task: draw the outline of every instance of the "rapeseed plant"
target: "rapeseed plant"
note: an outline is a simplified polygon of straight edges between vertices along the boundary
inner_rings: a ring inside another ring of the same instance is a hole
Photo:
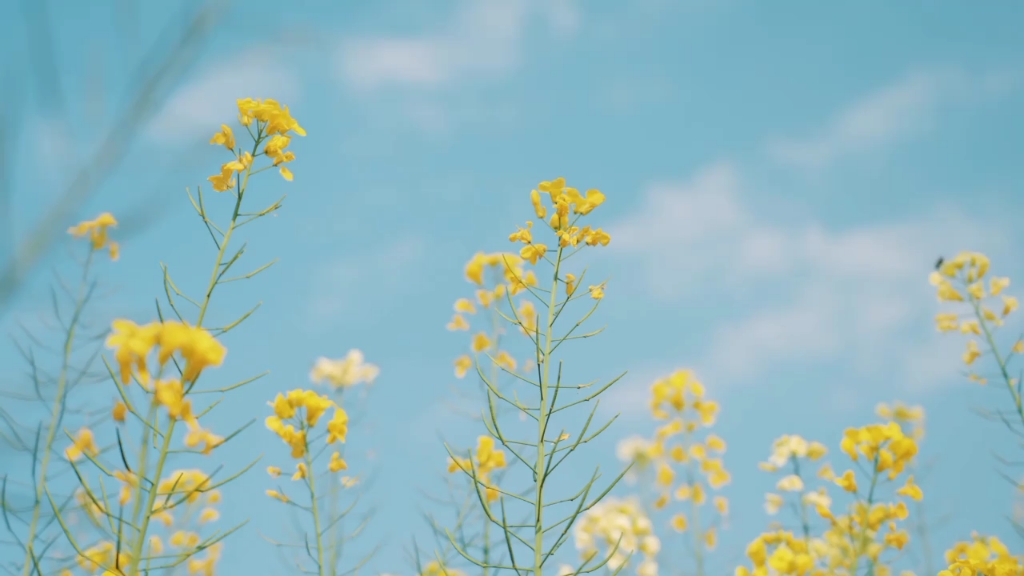
[[[269,267],[269,263],[247,274],[229,278],[227,274],[244,253],[244,245],[230,256],[227,249],[237,229],[280,208],[282,199],[258,212],[242,212],[252,175],[276,166],[287,181],[294,177],[285,165],[295,158],[287,149],[292,133],[305,134],[289,111],[274,100],[238,100],[239,119],[253,141],[249,151],[237,147],[231,128],[224,124],[210,142],[225,147],[233,159],[223,165],[219,174],[209,178],[216,191],[230,193],[235,199],[229,222],[223,230],[209,216],[200,190],[197,198],[189,197],[218,249],[210,278],[201,299],[192,299],[179,289],[164,265],[164,285],[168,306],[178,319],[167,319],[158,305],[159,321],[141,325],[126,319],[114,320],[106,345],[112,349],[116,368],[107,363],[108,373],[121,398],[109,413],[116,424],[117,458],[110,458],[96,446],[92,430],[83,427],[74,437],[66,453],[81,487],[79,497],[100,535],[98,543],[86,547],[72,531],[48,489],[49,501],[69,543],[77,552],[81,569],[106,576],[132,576],[185,565],[191,574],[212,575],[221,551],[221,541],[240,526],[200,536],[198,528],[218,518],[219,488],[255,464],[222,481],[198,469],[166,472],[171,454],[186,453],[208,455],[240,431],[222,437],[203,427],[200,421],[215,405],[199,411],[192,401],[201,394],[223,394],[256,379],[211,389],[196,388],[201,375],[224,362],[227,350],[217,339],[243,322],[256,308],[234,321],[218,328],[204,327],[214,292],[223,284],[252,277]],[[106,242],[105,230],[96,230],[102,222],[75,232],[89,232],[94,247]],[[100,473],[94,485],[79,464],[85,458]],[[179,299],[196,307],[195,321],[188,321],[179,306]],[[141,433],[132,458],[129,430],[134,423]],[[107,489],[105,478],[115,480],[120,486],[116,498]],[[172,532],[165,539],[154,533],[157,522]],[[182,438],[184,449],[171,448],[176,430]],[[261,155],[271,162],[259,169],[254,164]]]
[[[674,512],[668,525],[677,533],[689,532],[693,539],[688,543],[697,575],[706,574],[705,553],[716,548],[719,529],[723,527],[728,514],[729,502],[724,496],[710,494],[721,489],[731,481],[731,476],[724,466],[722,457],[727,447],[723,439],[709,431],[717,419],[719,405],[706,397],[706,389],[691,370],[678,370],[668,376],[657,380],[651,387],[651,411],[655,421],[665,421],[650,440],[638,436],[625,439],[619,443],[617,452],[621,460],[632,463],[634,469],[653,472],[653,478],[644,477],[655,491],[654,501],[648,504],[656,511],[668,510],[674,497],[686,511]],[[657,573],[657,563],[649,559],[637,570],[649,574]]]
[[[996,339],[996,330],[1004,326],[1006,319],[1020,307],[1016,297],[1004,293],[1010,285],[1010,278],[989,275],[990,259],[983,254],[975,252],[962,252],[950,260],[944,261],[929,276],[929,282],[935,287],[938,300],[950,306],[952,311],[938,313],[935,318],[936,326],[940,332],[958,331],[969,337],[962,359],[968,370],[968,379],[982,385],[987,384],[988,378],[974,370],[977,361],[985,354],[990,354],[999,371],[999,378],[1011,396],[1014,417],[1024,426],[1024,402],[1020,379],[1010,376],[1010,364],[1015,356],[1024,353],[1024,340],[1017,339],[1008,352],[1001,349]],[[997,411],[997,417],[1013,430],[1017,431],[1017,423],[1011,424],[1002,411]]]
[[[62,316],[56,292],[52,294],[56,316],[63,329],[63,341],[60,350],[60,367],[53,381],[52,398],[44,394],[44,378],[33,353],[25,354],[31,365],[36,398],[50,403],[49,421],[34,428],[34,440],[30,443],[21,431],[20,427],[7,411],[0,409],[0,415],[10,428],[12,436],[5,438],[12,448],[32,454],[32,504],[25,512],[27,518],[20,518],[27,527],[25,534],[18,534],[13,530],[9,516],[17,515],[8,502],[8,480],[5,475],[0,493],[0,502],[5,522],[16,542],[21,544],[23,559],[18,569],[22,575],[41,574],[47,549],[53,544],[53,539],[43,535],[53,519],[45,517],[44,486],[51,475],[54,464],[55,444],[69,409],[68,398],[72,388],[87,379],[91,359],[81,368],[75,368],[73,357],[81,340],[90,338],[83,336],[85,310],[94,295],[96,282],[92,275],[96,252],[107,249],[112,260],[118,260],[119,244],[111,239],[109,229],[117,227],[117,220],[109,213],[102,213],[96,219],[84,221],[68,229],[68,233],[76,238],[88,237],[89,243],[77,288],[73,289],[64,286],[64,290],[71,299],[73,309],[65,321]],[[98,450],[90,430],[84,427],[66,454],[73,460],[84,453],[96,454]],[[36,546],[48,540],[48,545]]]
[[[553,416],[569,408],[595,399],[618,379],[574,400],[558,404],[559,396],[587,388],[592,384],[569,384],[563,381],[560,361],[554,371],[553,355],[565,341],[590,337],[601,331],[577,335],[573,334],[590,317],[605,294],[605,283],[592,284],[584,291],[585,270],[578,275],[564,270],[567,259],[586,247],[608,245],[611,237],[599,228],[578,224],[606,199],[597,189],[582,194],[560,178],[543,182],[529,195],[536,216],[542,223],[539,229],[554,236],[551,249],[544,239],[535,240],[532,220],[509,236],[510,242],[522,244],[518,258],[499,255],[495,260],[505,267],[507,285],[502,291],[511,313],[499,313],[504,321],[527,337],[531,345],[536,373],[533,378],[513,371],[485,332],[475,335],[472,345],[473,354],[456,362],[457,373],[474,368],[486,388],[487,404],[483,420],[490,437],[529,471],[530,483],[521,494],[507,487],[490,485],[475,459],[463,459],[487,520],[501,529],[508,555],[507,563],[486,562],[461,548],[449,530],[449,542],[468,561],[481,568],[512,570],[540,576],[553,555],[567,540],[574,522],[599,502],[618,480],[594,498],[590,493],[600,474],[598,470],[580,491],[560,501],[549,498],[552,475],[569,454],[604,430],[611,422],[588,435],[594,412],[590,414],[581,432],[572,438],[564,429],[554,434]],[[536,423],[536,435],[526,440],[512,439],[499,418],[498,403],[504,403]],[[484,370],[484,359],[528,386],[536,395],[535,404],[521,401],[517,390],[502,390]],[[556,324],[569,303],[583,299],[593,300],[593,308],[562,336],[555,335]],[[531,285],[530,267],[543,262],[551,265],[550,283]],[[509,522],[508,506],[524,504],[531,518],[525,523]],[[470,279],[482,279],[483,269],[492,258],[483,255],[466,268]],[[607,558],[588,560],[573,573],[589,572],[604,567],[615,550]],[[566,516],[553,522],[544,515],[560,504],[571,510]],[[446,445],[452,461],[460,462],[458,454]],[[513,298],[523,295],[517,304]],[[460,327],[456,318],[452,327]]]

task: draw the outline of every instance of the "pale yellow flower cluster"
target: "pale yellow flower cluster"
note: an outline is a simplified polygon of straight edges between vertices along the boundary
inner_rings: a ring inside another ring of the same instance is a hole
[[[654,532],[652,523],[636,498],[622,500],[606,497],[579,518],[573,528],[575,544],[585,562],[599,564],[605,557],[595,558],[600,552],[608,556],[607,567],[613,571],[633,565],[638,576],[655,576],[659,573],[656,557],[661,548],[661,542]]]
[[[986,255],[974,252],[963,252],[951,260],[943,263],[929,277],[930,283],[935,287],[939,301],[953,304],[962,303],[967,307],[966,312],[943,312],[935,315],[936,328],[943,333],[959,330],[962,334],[981,337],[988,348],[994,352],[993,330],[1003,325],[1006,318],[1020,307],[1017,297],[1003,294],[1010,285],[1010,279],[1005,277],[987,277],[991,262]],[[983,353],[978,340],[972,338],[968,340],[962,361],[970,367]],[[1011,349],[1014,354],[1024,354],[1024,341],[1018,340]],[[968,378],[981,384],[987,383],[984,378],[971,371]],[[1004,364],[1004,359],[997,357],[997,362]],[[999,300],[994,306],[993,301],[997,296]]]
[[[84,221],[68,229],[68,233],[77,238],[88,236],[91,244],[91,248],[94,252],[104,248],[108,248],[111,259],[115,261],[119,259],[120,249],[119,244],[109,239],[108,228],[116,227],[118,223],[114,216],[108,212],[103,212],[96,219]]]
[[[449,331],[471,331],[470,318],[483,309],[491,312],[492,318],[482,318],[482,322],[487,322],[491,328],[476,332],[470,339],[471,354],[460,355],[454,362],[455,377],[462,379],[478,363],[480,354],[491,357],[493,366],[514,373],[520,365],[508,351],[497,348],[501,331],[493,328],[496,318],[502,316],[512,319],[523,334],[536,335],[538,315],[532,300],[522,298],[507,315],[501,305],[507,300],[537,285],[537,278],[533,269],[525,269],[523,259],[512,253],[487,253],[477,252],[465,266],[466,279],[477,287],[474,299],[460,298],[454,304],[454,314],[446,327]]]
[[[974,532],[970,542],[959,542],[946,552],[947,569],[939,572],[939,576],[1019,576],[1024,575],[1024,558],[1011,554],[1005,544],[994,536],[986,537]]]
[[[344,358],[334,359],[323,357],[318,358],[310,374],[310,380],[317,385],[326,382],[336,389],[346,389],[361,383],[372,384],[379,374],[379,369],[376,365],[365,362],[365,358],[361,350],[353,349],[348,352]]]

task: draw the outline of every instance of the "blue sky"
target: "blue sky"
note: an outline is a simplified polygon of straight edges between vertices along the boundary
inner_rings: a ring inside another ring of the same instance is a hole
[[[281,4],[256,0],[233,6],[195,66],[146,125],[128,158],[79,216],[144,206],[157,220],[141,234],[124,241],[122,261],[105,267],[104,281],[115,289],[94,314],[149,320],[160,289],[160,261],[193,293],[204,287],[214,252],[185,195],[225,161],[206,141],[220,123],[233,120],[236,97],[273,97],[285,102],[310,134],[293,142],[295,182],[260,177],[253,195],[269,203],[287,191],[285,209],[248,230],[247,265],[280,262],[252,282],[227,286],[213,305],[220,321],[263,301],[258,314],[227,340],[228,359],[215,375],[224,382],[272,371],[210,418],[219,431],[267,415],[266,401],[279,391],[305,385],[314,359],[360,348],[382,371],[367,400],[364,426],[353,431],[353,469],[374,467],[378,476],[367,497],[378,510],[365,541],[385,543],[371,570],[409,574],[401,547],[426,531],[416,511],[426,506],[417,490],[438,488],[447,456],[437,436],[468,446],[482,429],[449,415],[453,360],[466,346],[464,335],[444,331],[454,299],[469,294],[461,269],[473,252],[510,249],[506,235],[532,215],[527,194],[539,181],[565,175],[571,184],[602,189],[609,199],[593,216],[612,234],[612,245],[591,255],[594,273],[611,277],[596,323],[609,328],[570,354],[586,373],[611,377],[629,370],[608,401],[623,415],[585,459],[615,469],[614,442],[654,428],[645,411],[650,381],[679,367],[693,367],[723,407],[718,432],[729,441],[733,521],[711,563],[717,573],[731,570],[748,541],[768,523],[760,504],[772,480],[755,468],[777,435],[793,432],[837,446],[843,427],[869,423],[876,402],[898,399],[924,405],[930,421],[924,457],[937,459],[924,484],[930,514],[951,518],[933,532],[939,550],[974,530],[1012,537],[1004,518],[1013,494],[996,474],[992,450],[1013,448],[1003,428],[982,421],[969,407],[1002,404],[1005,394],[967,384],[957,363],[963,341],[935,334],[931,318],[938,307],[925,278],[937,256],[965,249],[987,251],[999,273],[1019,277],[1020,150],[1024,144],[1024,46],[1018,33],[1024,7],[1010,2],[929,8],[885,3],[776,3],[640,0],[627,3],[523,0]],[[112,27],[112,14],[130,4],[52,2],[57,70],[72,122],[59,123],[50,99],[27,91],[13,175],[15,232],[23,234],[88,155],[127,93],[134,57],[181,8],[177,3],[146,3],[126,18],[133,35]],[[267,476],[254,469],[225,498],[223,524],[253,518],[226,546],[223,575],[263,573],[277,558],[258,534],[280,537],[284,513],[262,496]],[[74,269],[62,246],[24,289],[5,322],[34,319],[46,308],[47,268]],[[261,466],[285,460],[284,448],[257,424],[220,459],[231,469],[265,453]],[[17,26],[3,41],[13,71],[26,74],[25,28]],[[589,470],[579,469],[565,478],[577,483]],[[18,362],[9,346],[1,358]]]

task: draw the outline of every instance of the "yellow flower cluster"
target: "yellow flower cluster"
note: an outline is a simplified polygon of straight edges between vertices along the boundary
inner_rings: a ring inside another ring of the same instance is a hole
[[[278,167],[282,177],[289,181],[293,180],[293,173],[284,165],[296,159],[294,153],[287,149],[291,140],[291,133],[305,136],[306,132],[291,115],[287,106],[282,106],[273,99],[263,100],[247,98],[237,100],[240,124],[248,128],[255,142],[254,152],[262,142],[266,142],[262,152],[255,155],[263,155],[272,160],[272,166]],[[222,165],[221,172],[208,178],[216,192],[224,192],[235,186],[235,174],[250,171],[254,159],[253,152],[242,152],[236,148],[236,142],[232,129],[226,125],[222,125],[221,130],[211,138],[210,143],[223,146],[234,155],[235,159]],[[251,127],[255,121],[256,127],[255,133]]]
[[[348,352],[344,358],[338,359],[331,359],[324,357],[318,358],[310,374],[310,380],[317,385],[326,382],[336,389],[343,389],[352,387],[360,383],[372,383],[379,374],[379,368],[375,365],[366,362],[363,353],[359,350],[353,349]]]
[[[477,287],[474,300],[460,297],[454,304],[454,315],[446,327],[450,331],[469,331],[471,326],[467,317],[477,314],[478,306],[497,315],[503,315],[501,303],[508,297],[517,295],[526,290],[537,285],[537,278],[534,271],[524,269],[524,260],[512,253],[487,253],[477,252],[465,266],[465,277]],[[472,336],[470,347],[474,354],[491,354],[496,366],[514,373],[519,364],[506,350],[496,350],[499,333],[481,331]],[[525,299],[520,301],[516,308],[510,315],[516,319],[522,333],[533,334],[537,331],[537,311],[532,302]],[[456,377],[462,379],[475,364],[473,356],[465,354],[455,359],[454,364]]]
[[[614,572],[626,567],[630,557],[639,555],[643,558],[636,567],[636,573],[640,576],[655,576],[659,573],[656,557],[661,548],[661,542],[654,532],[652,523],[637,499],[627,499],[605,498],[595,505],[581,517],[573,527],[575,546],[579,550],[584,561],[592,561],[602,548],[608,556],[607,567]]]
[[[611,236],[600,228],[593,228],[589,225],[581,227],[577,225],[580,218],[589,214],[605,201],[605,195],[598,190],[592,189],[582,194],[575,188],[567,186],[564,178],[559,177],[551,181],[540,182],[537,189],[531,191],[531,202],[538,218],[544,220],[547,216],[549,206],[542,201],[541,193],[549,196],[552,215],[546,223],[557,236],[560,248],[577,248],[582,245],[593,246],[607,246],[611,240]],[[519,228],[508,237],[511,242],[524,244],[520,251],[520,256],[534,265],[547,254],[548,245],[534,242],[532,231],[533,221],[526,221],[526,228]],[[567,296],[572,296],[576,289],[576,277],[568,273],[563,279]],[[604,284],[588,286],[591,298],[599,300],[604,296]]]
[[[959,542],[946,552],[946,561],[949,565],[947,569],[939,572],[939,576],[1019,576],[1024,575],[1024,557],[1011,555],[1005,544],[995,537],[986,537],[973,533],[971,542]]]
[[[494,470],[506,468],[507,464],[504,451],[496,449],[494,437],[483,435],[478,438],[476,452],[469,458],[457,457],[448,459],[448,472],[453,473],[458,469],[471,476],[475,473],[477,481],[486,488],[486,500],[491,503],[499,498],[499,492],[490,482],[490,475]]]
[[[65,456],[71,461],[79,460],[83,455],[94,456],[99,453],[99,449],[95,442],[95,436],[91,429],[87,427],[81,427],[73,439],[73,443],[65,451]]]
[[[106,346],[114,350],[114,356],[119,365],[122,383],[128,385],[133,375],[148,390],[150,382],[147,359],[153,348],[158,348],[158,362],[161,369],[177,353],[185,361],[185,368],[177,385],[165,384],[167,391],[163,394],[169,399],[175,392],[171,389],[184,383],[194,382],[206,368],[220,366],[226,354],[226,348],[205,329],[182,322],[174,321],[154,322],[141,327],[128,319],[113,320],[112,331],[106,341]],[[180,411],[184,406],[176,406]]]
[[[88,235],[91,245],[92,250],[97,251],[103,249],[104,247],[108,248],[111,259],[116,261],[119,257],[119,243],[109,240],[108,229],[117,226],[117,220],[108,212],[103,212],[96,219],[84,221],[68,229],[68,233],[77,238],[80,238]]]
[[[1020,307],[1017,297],[1002,294],[1010,285],[1010,279],[1005,277],[988,277],[988,287],[985,282],[990,265],[989,257],[975,252],[963,252],[951,260],[943,263],[929,277],[930,283],[936,287],[939,302],[964,303],[969,307],[969,313],[943,312],[935,316],[936,328],[943,333],[959,330],[963,334],[983,337],[991,348],[994,344],[991,331],[1003,325],[1006,318]],[[983,354],[978,341],[972,338],[968,342],[962,359],[966,365],[971,366]],[[1024,341],[1017,340],[1012,353],[1019,354],[1024,353]],[[983,384],[985,379],[972,373],[970,379]],[[1001,298],[993,308],[992,299]]]
[[[811,507],[822,506],[825,510],[832,504],[825,488],[815,491],[807,491],[802,472],[803,461],[817,462],[827,454],[827,448],[819,442],[814,441],[810,442],[797,435],[784,435],[774,441],[771,454],[768,460],[758,465],[762,470],[773,473],[781,471],[785,473],[775,486],[783,494],[773,493],[766,494],[765,509],[769,515],[775,516],[786,503],[785,493],[795,494],[797,500],[796,505],[802,510]],[[831,469],[826,465],[821,469],[824,476],[831,476]]]
[[[327,396],[318,394],[312,390],[294,389],[285,394],[278,394],[273,402],[267,403],[273,408],[274,414],[265,420],[267,428],[279,436],[291,449],[291,457],[297,459],[305,458],[309,452],[308,433],[316,425],[327,411],[333,408],[332,418],[328,421],[326,443],[345,442],[348,430],[349,417],[346,411]],[[333,452],[327,468],[332,472],[347,469],[347,464],[338,452]],[[310,471],[308,462],[299,461],[296,465],[296,471],[292,477],[293,481],[308,478]],[[286,502],[288,498],[278,491],[268,490],[267,495]],[[276,477],[281,474],[281,469],[272,466],[267,470],[271,476]]]
[[[221,491],[213,488],[212,479],[203,471],[196,469],[175,471],[157,484],[157,493],[160,497],[154,504],[152,518],[169,527],[175,524],[174,512],[179,512],[179,523],[184,523],[192,517],[193,508],[197,506],[201,507],[198,518],[199,523],[203,524],[217,520],[220,514],[215,507],[222,499]]]
[[[705,387],[691,370],[677,370],[668,376],[655,381],[651,388],[651,410],[655,420],[669,420],[657,428],[652,440],[637,436],[625,439],[618,446],[619,459],[632,463],[639,473],[653,467],[655,473],[653,481],[658,495],[652,506],[657,510],[665,509],[672,500],[688,503],[688,512],[674,513],[669,525],[677,532],[692,532],[696,551],[694,555],[698,572],[703,570],[703,551],[716,548],[719,527],[724,524],[729,510],[729,502],[723,495],[710,496],[731,482],[731,476],[724,466],[723,459],[727,446],[722,438],[708,431],[715,423],[719,409],[717,403],[707,399]],[[703,506],[712,502],[714,510],[706,511]]]
[[[761,535],[750,544],[746,553],[753,566],[736,568],[737,576],[776,574],[822,576],[835,574],[852,576],[866,566],[873,575],[886,576],[892,572],[883,555],[888,550],[902,550],[909,541],[909,534],[896,523],[907,519],[909,511],[905,501],[887,502],[880,498],[879,487],[887,480],[893,480],[911,464],[919,448],[914,438],[906,435],[897,421],[923,421],[923,411],[897,404],[895,409],[885,405],[878,411],[893,419],[886,423],[847,429],[841,442],[841,450],[857,464],[866,459],[869,465],[858,467],[866,475],[867,489],[862,492],[853,469],[837,476],[828,462],[821,465],[817,474],[819,479],[838,486],[854,497],[845,514],[834,514],[831,509],[832,501],[825,486],[813,490],[808,487],[805,469],[809,463],[819,461],[827,455],[827,449],[823,444],[787,434],[774,442],[770,458],[759,466],[766,471],[784,473],[775,486],[781,494],[767,494],[765,508],[770,515],[777,514],[787,502],[786,494],[794,494],[792,505],[803,531],[801,538],[782,530],[774,530]],[[923,499],[923,493],[910,474],[894,495],[917,500]],[[811,509],[828,522],[828,526],[819,537],[812,534]]]

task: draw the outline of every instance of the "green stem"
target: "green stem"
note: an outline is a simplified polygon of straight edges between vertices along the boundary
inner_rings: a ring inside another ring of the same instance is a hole
[[[169,450],[170,442],[178,420],[171,418],[161,446],[155,469],[153,485],[148,493],[147,504],[143,511],[143,515],[136,541],[132,547],[129,574],[138,574],[147,533],[152,514],[153,505],[157,496],[157,486],[163,473]],[[197,317],[196,328],[201,327],[208,309],[213,293],[217,285],[221,267],[240,213],[241,206],[252,169],[251,164],[246,170],[244,178],[240,184],[237,193],[231,221],[224,234],[207,289]],[[254,145],[254,156],[261,141],[262,129],[257,135]],[[145,473],[145,468],[140,468],[141,473]]]
[[[1015,390],[1013,380],[1010,376],[1007,367],[1006,361],[1002,356],[997,347],[993,334],[986,321],[980,307],[980,302],[978,299],[971,297],[971,304],[980,325],[982,329],[988,345],[995,358],[1000,370],[1002,376],[1013,399],[1015,408],[1023,424],[1024,424],[1024,403],[1019,392]]]
[[[533,576],[542,576],[543,550],[543,535],[544,531],[543,518],[543,489],[546,478],[545,473],[545,438],[547,425],[550,418],[550,409],[548,401],[551,361],[549,357],[551,350],[552,334],[557,300],[559,271],[563,250],[560,245],[554,264],[554,271],[548,307],[548,316],[542,361],[544,365],[540,382],[540,402],[539,406],[537,456],[535,467],[536,502],[535,508],[534,561]]]
[[[324,560],[324,552],[319,509],[319,503],[316,495],[315,484],[315,472],[313,466],[312,454],[308,445],[308,428],[307,430],[307,441],[306,452],[304,460],[307,468],[307,477],[311,503],[311,509],[313,518],[316,541],[318,572],[318,576],[326,576]]]
[[[23,575],[27,576],[31,574],[38,560],[35,556],[34,545],[41,513],[43,491],[46,481],[54,441],[62,420],[67,392],[68,373],[76,329],[84,304],[88,275],[95,252],[90,245],[77,294],[73,313],[64,342],[61,370],[58,379],[57,390],[46,438],[43,448],[43,455],[36,484],[33,512],[26,540],[26,550],[23,568]]]

